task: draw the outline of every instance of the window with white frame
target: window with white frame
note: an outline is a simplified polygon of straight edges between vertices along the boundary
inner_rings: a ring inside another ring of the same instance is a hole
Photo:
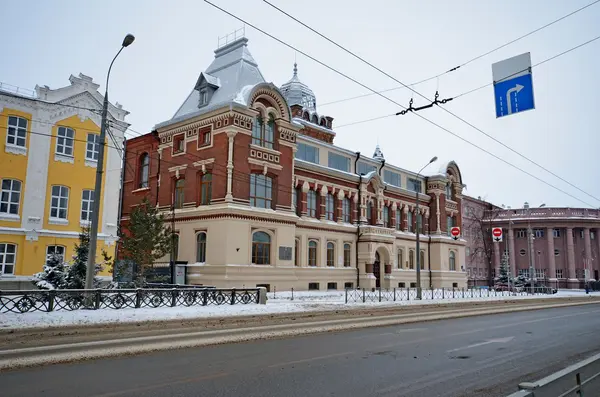
[[[7,136],[6,141],[7,145],[10,145],[22,147],[26,147],[27,120],[27,119],[15,116],[8,116],[8,125]]]
[[[536,278],[541,279],[547,278],[546,277],[546,270],[544,269],[535,269]]]
[[[51,189],[50,218],[67,219],[68,211],[69,188],[65,186],[55,185]]]
[[[310,240],[308,244],[308,266],[314,267],[317,266],[317,259],[318,243],[314,240]]]
[[[13,179],[3,179],[2,182],[0,194],[0,213],[6,214],[17,215],[19,214],[19,210],[21,193],[21,187],[22,185],[20,181]]]
[[[70,128],[66,127],[58,127],[57,135],[56,148],[56,153],[67,156],[73,156],[74,136],[74,130]]]
[[[527,233],[526,229],[518,229],[516,233],[517,238],[526,238],[527,234]]]
[[[0,275],[10,275],[14,274],[15,267],[16,261],[16,252],[17,248],[16,245],[8,243],[0,243]]]
[[[94,133],[87,133],[86,154],[86,160],[94,161],[98,161],[100,142],[99,135]]]
[[[259,265],[266,265],[270,264],[270,258],[271,238],[269,234],[265,232],[260,231],[253,233],[252,240],[252,263]]]
[[[348,223],[350,223],[351,219],[350,212],[351,212],[351,208],[350,199],[346,197],[344,197],[342,204],[342,212],[343,222]]]
[[[82,192],[81,216],[80,219],[83,222],[91,222],[91,216],[93,208],[94,196],[95,192],[94,190],[84,189]]]
[[[519,269],[518,271],[518,275],[521,276],[528,278],[529,276],[529,269]]]
[[[46,247],[46,258],[51,257],[49,256],[54,255],[59,256],[61,260],[64,260],[65,251],[65,247],[60,245],[50,245]]]
[[[555,274],[557,279],[562,279],[563,277],[563,269],[555,269]]]
[[[544,229],[534,229],[534,234],[535,238],[543,238],[545,234],[544,231]]]

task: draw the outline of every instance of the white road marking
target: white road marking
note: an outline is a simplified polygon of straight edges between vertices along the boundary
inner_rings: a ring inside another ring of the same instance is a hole
[[[496,343],[507,343],[514,339],[514,336],[509,337],[492,339],[491,339],[487,341],[474,344],[457,348],[455,349],[447,350],[447,353],[458,351],[486,345]]]

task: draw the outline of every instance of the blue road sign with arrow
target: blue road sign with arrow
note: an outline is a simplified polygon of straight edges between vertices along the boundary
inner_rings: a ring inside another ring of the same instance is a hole
[[[498,62],[492,65],[496,114],[497,118],[533,109],[535,108],[531,67],[531,58],[530,53],[526,53]]]
[[[496,116],[500,117],[533,109],[535,108],[534,101],[532,75],[528,74],[498,83],[494,85],[494,89],[496,108]]]

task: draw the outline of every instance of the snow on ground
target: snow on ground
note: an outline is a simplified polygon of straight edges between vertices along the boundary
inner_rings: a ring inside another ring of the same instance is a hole
[[[503,300],[508,296],[499,296],[467,298],[399,301],[369,302],[356,302],[345,304],[345,291],[310,291],[294,292],[292,301],[292,292],[284,292],[268,293],[268,300],[266,305],[251,304],[247,305],[236,305],[177,307],[145,308],[136,309],[128,308],[118,310],[112,309],[66,311],[44,312],[35,312],[19,314],[15,313],[1,313],[0,318],[0,329],[44,327],[62,326],[84,324],[100,324],[184,319],[221,317],[268,314],[331,310],[347,308],[374,307],[386,307],[402,305],[428,305],[432,304]],[[585,291],[575,290],[561,290],[557,294],[551,295],[521,296],[512,298],[519,299],[570,297],[585,296]],[[589,295],[600,295],[598,292]]]

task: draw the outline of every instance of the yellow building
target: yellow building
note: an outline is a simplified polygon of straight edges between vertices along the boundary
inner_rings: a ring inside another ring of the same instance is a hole
[[[47,254],[53,251],[63,255],[67,262],[71,261],[81,228],[89,225],[94,193],[100,126],[100,115],[103,99],[91,77],[79,74],[78,78],[70,75],[70,85],[54,90],[46,86],[36,86],[34,94],[26,95],[5,90],[0,86],[0,289],[31,288],[30,277],[42,269]],[[128,113],[118,104],[109,106],[109,124],[113,137],[106,140],[103,187],[103,197],[100,208],[97,260],[102,261],[102,249],[114,256],[117,228],[122,160],[121,154],[124,132],[129,125],[123,120]],[[110,277],[106,268],[101,276]]]

